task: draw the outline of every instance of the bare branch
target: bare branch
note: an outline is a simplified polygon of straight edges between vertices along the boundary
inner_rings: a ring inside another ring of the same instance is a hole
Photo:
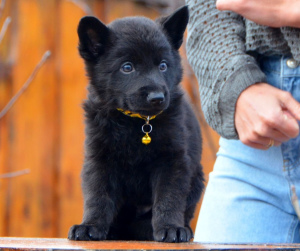
[[[5,4],[5,0],[2,0],[0,4],[0,18],[2,14],[2,13],[4,9]]]
[[[12,98],[0,113],[0,119],[4,117],[9,110],[15,103],[19,97],[23,94],[30,84],[36,75],[38,71],[49,57],[51,54],[51,52],[49,50],[45,52],[42,58],[38,64],[37,64],[32,73],[24,84],[18,92]]]
[[[83,2],[79,0],[68,0],[71,2],[76,5],[81,9],[88,15],[93,15],[93,11],[92,10],[89,6],[89,5],[84,2]]]
[[[0,175],[0,179],[8,178],[12,178],[23,175],[30,173],[30,170],[28,169],[24,169],[24,170],[13,172]]]
[[[0,45],[3,39],[7,29],[11,21],[11,18],[9,17],[7,17],[4,22],[3,26],[0,32]]]

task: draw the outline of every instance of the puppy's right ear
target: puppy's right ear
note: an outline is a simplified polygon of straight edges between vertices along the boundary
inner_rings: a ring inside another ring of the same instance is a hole
[[[109,31],[108,27],[95,17],[90,16],[86,16],[81,19],[79,23],[77,31],[79,38],[79,51],[82,58],[88,61],[93,61],[97,59],[104,51],[105,46],[109,35]]]

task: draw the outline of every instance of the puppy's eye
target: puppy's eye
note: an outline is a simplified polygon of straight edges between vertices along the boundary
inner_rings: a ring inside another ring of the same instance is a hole
[[[159,69],[161,72],[165,72],[166,71],[168,67],[166,61],[162,61],[159,66]]]
[[[132,64],[133,63],[127,62],[123,64],[120,70],[122,70],[120,71],[126,74],[128,74],[134,71],[134,68]]]

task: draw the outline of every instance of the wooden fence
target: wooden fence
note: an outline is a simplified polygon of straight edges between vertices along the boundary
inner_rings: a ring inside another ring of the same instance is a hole
[[[28,88],[4,117],[0,118],[0,236],[39,237],[66,237],[69,227],[75,223],[80,223],[82,215],[82,196],[80,184],[80,172],[83,160],[84,125],[81,104],[86,96],[87,79],[85,75],[83,62],[78,55],[77,48],[78,40],[76,32],[78,22],[83,15],[93,14],[107,23],[116,18],[131,15],[142,15],[153,18],[161,14],[156,7],[143,4],[152,1],[114,0],[72,0],[1,0],[0,5],[0,29],[4,26],[6,18],[10,15],[11,21],[0,45],[0,112],[11,98],[23,85],[47,49],[51,51],[51,56],[40,69]],[[182,51],[185,74],[183,84],[191,96],[201,121],[204,140],[204,151],[202,163],[207,174],[211,170],[215,157],[218,137],[203,121],[200,108],[197,83],[185,57],[184,45]]]

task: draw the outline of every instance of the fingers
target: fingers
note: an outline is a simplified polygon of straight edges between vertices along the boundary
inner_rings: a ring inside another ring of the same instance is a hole
[[[239,131],[239,137],[242,142],[247,145],[255,148],[262,149],[266,149],[266,146],[269,144],[270,140],[274,140],[274,146],[278,146],[294,137],[298,135],[299,131],[298,124],[296,120],[296,127],[294,124],[295,120],[289,113],[285,112],[280,112],[279,115],[273,116],[267,115],[256,120],[252,120],[253,124],[248,121],[238,128],[241,128]],[[278,119],[281,115],[283,119]],[[293,130],[290,128],[294,128]]]
[[[280,146],[281,144],[281,143],[274,141],[274,143],[272,144],[270,144],[270,139],[268,139],[268,143],[266,144],[262,144],[250,142],[246,144],[244,143],[246,145],[250,147],[262,150],[267,150],[272,147],[275,146]]]
[[[245,145],[258,149],[264,150],[268,150],[271,147],[275,146],[279,146],[283,143],[278,141],[277,141],[270,138],[261,137],[259,141],[258,139],[257,142],[254,142],[249,140],[245,142],[244,142],[241,140]]]
[[[256,135],[260,135],[265,137],[267,138],[271,138],[282,143],[287,141],[291,139],[292,138],[297,137],[299,133],[299,126],[297,121],[290,113],[286,111],[282,111],[278,112],[275,111],[275,112],[265,115],[265,117],[261,117],[260,121],[253,125],[252,134]]]
[[[217,9],[221,11],[232,11],[237,13],[241,15],[247,19],[254,21],[256,23],[267,26],[276,27],[290,26],[299,28],[300,24],[298,11],[299,7],[299,0],[292,0],[288,1],[284,0],[272,0],[272,4],[270,4],[270,0],[217,0],[216,5]]]
[[[292,138],[296,137],[299,133],[299,127],[297,121],[290,115],[283,114],[286,118],[282,118],[283,123],[279,123],[279,121],[274,122],[269,120],[261,121],[251,127],[245,129],[240,136],[240,140],[245,144],[252,147],[259,149],[266,149],[269,144],[270,140],[274,140],[274,146],[279,146],[283,143],[288,141]]]
[[[239,7],[244,5],[241,0],[230,0],[232,1],[224,0],[217,0],[216,5],[217,9],[222,11],[227,10],[231,10],[237,12],[237,8],[239,8]]]
[[[289,111],[283,110],[281,116],[278,116],[278,120],[277,121],[274,125],[273,128],[277,128],[276,129],[287,137],[290,138],[294,138],[298,136],[299,132],[299,125],[295,117],[292,116]]]
[[[288,141],[292,138],[285,135],[280,132],[273,129],[271,130],[274,132],[267,133],[265,134],[257,132],[248,133],[242,134],[242,138],[240,135],[240,139],[242,143],[251,147],[259,149],[265,150],[269,148],[270,144],[270,140],[275,142],[270,146],[279,146],[283,143]],[[265,136],[260,136],[263,135]]]
[[[294,130],[298,130],[298,134],[299,132],[299,126],[296,120],[300,121],[300,103],[295,100],[290,93],[286,92],[281,92],[280,100],[281,104],[280,102],[284,115],[283,118],[285,122],[290,124]]]
[[[249,17],[248,16],[252,17],[256,17],[256,13],[261,12],[266,9],[266,5],[265,1],[259,0],[253,1],[255,0],[217,0],[216,4],[216,8],[221,11],[232,11],[237,13],[245,17]],[[266,16],[269,12],[266,13],[264,12]],[[271,7],[268,7],[268,11],[269,9]],[[263,18],[265,17],[260,17]]]
[[[280,90],[265,83],[261,83],[254,85],[243,91],[238,100],[236,105],[235,124],[240,140],[247,145],[259,149],[267,149],[271,139],[274,140],[274,146],[278,146],[283,143],[299,135],[299,126],[298,121],[300,121],[300,104],[287,92]]]
[[[283,143],[299,135],[299,126],[298,121],[300,121],[300,103],[295,100],[290,93],[278,89],[265,83],[259,83],[249,87],[242,92],[236,103],[235,124],[240,140],[247,145],[259,149],[267,149],[269,144],[270,140],[274,140],[274,146],[278,146]]]
[[[297,137],[299,134],[299,126],[298,121],[300,121],[300,104],[294,99],[290,93],[283,91],[277,91],[276,93],[279,104],[279,107],[270,111],[263,119],[263,123],[270,128],[274,129],[274,130],[279,132],[286,136],[288,139]],[[282,142],[287,141],[282,135],[278,136],[283,138]],[[273,136],[269,134],[264,135],[271,137]],[[274,134],[274,139],[278,139],[276,137]],[[281,141],[280,138],[277,140]]]
[[[251,130],[249,136],[251,139],[253,141],[257,143],[261,142],[261,139],[264,138],[270,139],[270,138],[281,143],[288,141],[291,138],[290,135],[287,135],[281,131],[277,129],[277,127],[273,121],[272,122],[268,121],[261,121],[254,125],[252,132]],[[282,130],[285,131],[285,130],[284,126]],[[262,143],[264,144],[265,142],[263,141]]]

